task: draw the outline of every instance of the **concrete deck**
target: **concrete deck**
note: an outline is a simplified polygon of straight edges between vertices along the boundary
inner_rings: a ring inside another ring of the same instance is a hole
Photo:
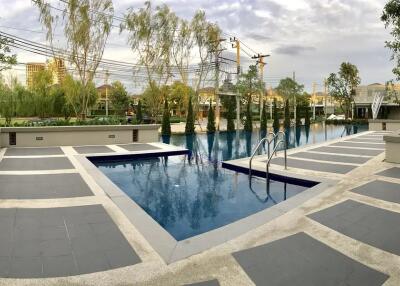
[[[270,165],[273,173],[322,182],[317,192],[290,211],[235,238],[193,256],[167,264],[115,203],[82,164],[84,156],[71,146],[61,147],[63,154],[55,154],[42,150],[0,150],[0,177],[12,191],[2,198],[0,190],[0,285],[223,285],[380,285],[389,286],[400,285],[400,244],[398,229],[400,221],[400,207],[397,191],[400,187],[397,165],[384,162],[384,151],[368,147],[364,149],[328,146],[349,139],[356,139],[369,144],[382,138],[382,133],[369,132],[313,146],[307,146],[289,152],[291,160],[302,161],[301,169],[289,165],[288,171],[278,164]],[[102,156],[178,150],[160,143],[151,143],[149,147],[137,146],[136,151],[130,151],[124,146],[111,145],[105,146],[113,152],[96,153]],[[59,180],[53,180],[46,186],[30,187],[23,196],[13,195],[26,187],[34,175],[52,176],[56,174],[61,176]],[[60,158],[69,162],[66,169],[60,169],[58,165],[42,164],[48,169],[37,169],[33,159],[41,161]],[[309,168],[319,162],[333,167],[338,164],[352,168],[345,172],[330,172]],[[265,170],[265,156],[258,156],[253,166],[260,170]],[[58,194],[69,194],[57,181],[63,181],[69,186],[74,196],[54,197]],[[83,182],[72,185],[72,180],[63,178],[66,174],[80,176]],[[248,160],[234,160],[231,164],[247,167]],[[45,191],[42,197],[34,198],[41,188],[48,190],[54,188],[58,192]],[[15,168],[10,168],[11,159],[20,159],[28,164],[13,163]],[[322,152],[319,148],[326,148],[342,152]],[[372,152],[360,156],[357,150]],[[309,154],[322,154],[319,158]]]

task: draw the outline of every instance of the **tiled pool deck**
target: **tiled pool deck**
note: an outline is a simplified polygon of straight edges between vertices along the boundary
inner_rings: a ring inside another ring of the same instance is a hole
[[[82,163],[82,157],[91,154],[111,155],[171,151],[179,149],[161,143],[97,146],[0,149],[0,285],[367,285],[400,285],[400,166],[383,162],[385,152],[381,132],[368,132],[316,145],[289,151],[288,170],[284,170],[280,155],[272,161],[271,170],[277,174],[320,181],[325,187],[320,193],[288,212],[238,237],[196,255],[168,264],[152,247],[95,180]],[[258,156],[252,166],[261,171],[265,169],[265,156]],[[237,166],[248,167],[248,158],[229,162]]]

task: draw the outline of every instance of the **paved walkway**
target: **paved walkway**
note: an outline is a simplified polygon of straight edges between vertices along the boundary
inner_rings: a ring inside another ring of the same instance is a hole
[[[0,256],[0,285],[284,285],[400,285],[400,166],[383,162],[384,157],[381,133],[370,132],[316,146],[310,146],[290,152],[289,170],[284,171],[279,158],[275,159],[272,168],[274,172],[322,181],[325,188],[317,195],[293,210],[235,239],[189,258],[167,265],[85,170],[76,158],[82,154],[131,154],[157,150],[164,151],[173,149],[160,143],[150,144],[46,148],[2,149],[0,153]],[[265,158],[260,156],[254,166],[262,171],[265,167]],[[322,168],[315,170],[315,163],[320,163]],[[297,169],[291,164],[300,161]],[[356,150],[366,150],[361,156]],[[235,163],[245,165],[245,161]]]

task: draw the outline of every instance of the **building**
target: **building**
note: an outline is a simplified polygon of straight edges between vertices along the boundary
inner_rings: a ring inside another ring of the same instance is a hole
[[[388,99],[387,94],[386,85],[378,83],[374,83],[369,85],[359,86],[355,89],[356,93],[354,101],[354,115],[358,118],[372,118],[372,112],[371,108],[375,95],[382,94],[384,97],[378,116],[378,118],[396,119],[400,119],[400,108],[399,104],[395,103],[393,99]],[[400,85],[395,85],[394,88],[395,90],[400,92]]]
[[[32,88],[33,84],[34,75],[38,72],[47,69],[51,71],[53,79],[53,84],[61,84],[66,76],[67,72],[64,60],[60,58],[55,58],[45,63],[27,63],[26,66],[26,84],[28,88]]]
[[[28,88],[32,88],[33,84],[33,79],[35,74],[40,71],[45,70],[46,66],[46,64],[44,63],[35,63],[31,62],[26,64],[26,84]]]
[[[63,81],[67,73],[67,72],[64,60],[60,58],[54,58],[48,62],[47,67],[52,73],[53,77],[53,84],[61,84]]]
[[[97,86],[98,98],[98,104],[97,109],[100,110],[106,110],[107,108],[107,105],[109,105],[110,101],[109,97],[113,89],[112,85],[108,84],[104,84],[98,87]],[[108,107],[110,110],[110,106],[108,106]]]

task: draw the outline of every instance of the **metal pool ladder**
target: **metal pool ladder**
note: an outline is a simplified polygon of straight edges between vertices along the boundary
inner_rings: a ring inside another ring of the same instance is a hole
[[[268,158],[266,166],[266,179],[269,179],[269,165],[272,158],[274,154],[274,152],[276,156],[277,148],[282,142],[284,145],[284,151],[285,165],[285,169],[287,169],[287,145],[285,139],[285,133],[284,131],[280,131],[275,134],[274,132],[269,132],[267,136],[260,140],[253,152],[249,162],[249,178],[251,181],[252,171],[252,161],[258,150],[261,145],[266,141],[268,142],[268,149],[267,147],[268,154]],[[270,154],[270,143],[275,142],[279,135],[279,134],[283,134],[283,139],[280,140],[276,143],[274,148],[272,154]],[[269,140],[269,135],[273,135],[274,136],[270,139]]]

